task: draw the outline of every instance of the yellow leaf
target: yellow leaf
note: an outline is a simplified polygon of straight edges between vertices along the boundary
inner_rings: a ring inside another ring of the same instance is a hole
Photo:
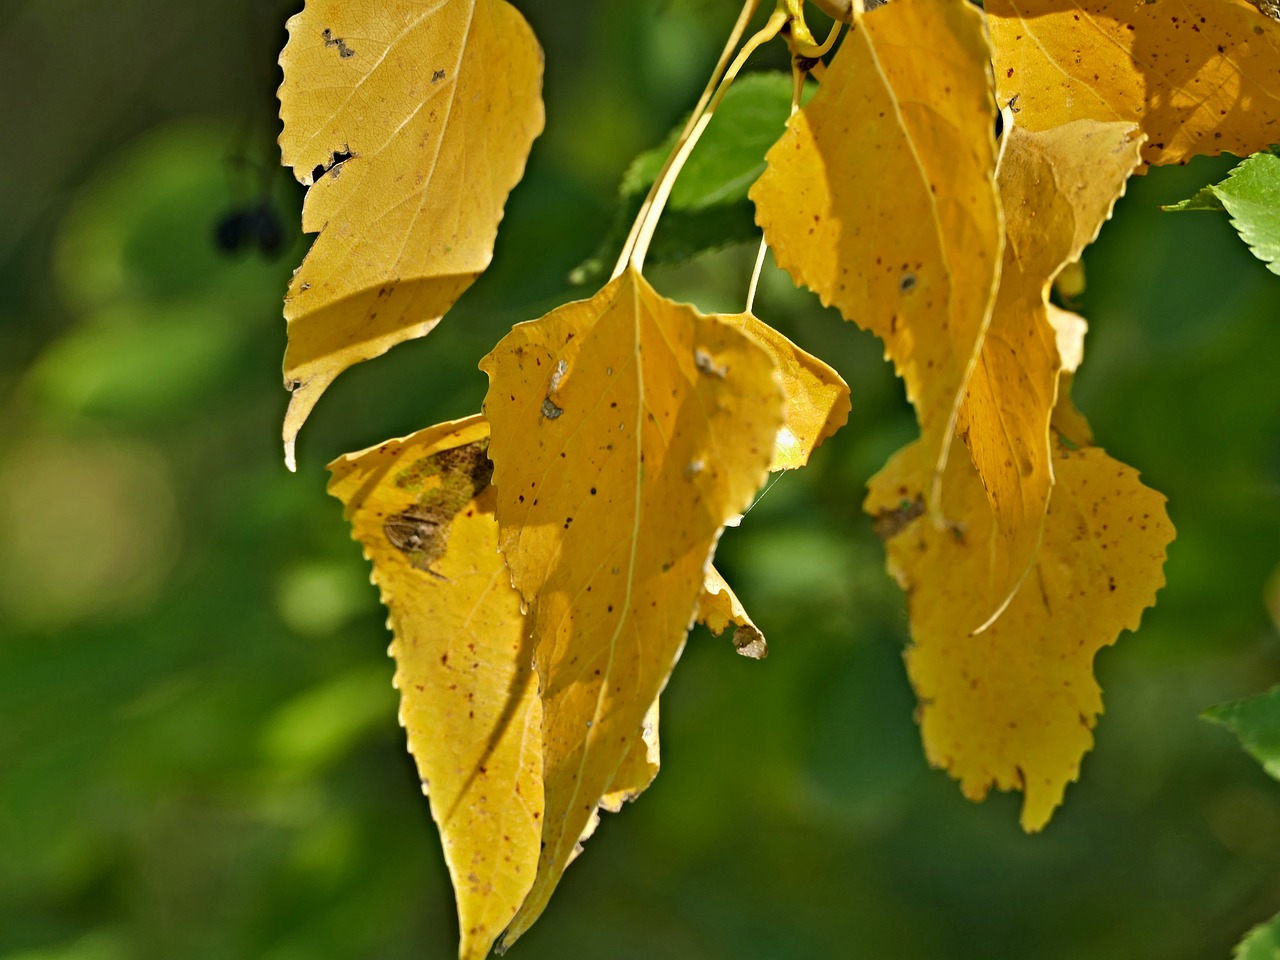
[[[532,886],[538,858],[543,807],[540,707],[520,602],[498,549],[493,487],[489,486],[488,424],[479,416],[427,429],[332,462],[330,492],[343,501],[354,534],[374,566],[373,579],[388,610],[402,722],[437,824],[457,898],[463,960],[484,957]]]
[[[992,515],[980,482],[966,457],[952,458],[944,484],[944,511],[955,521],[943,530],[920,515],[931,464],[917,442],[900,451],[872,481],[865,509],[876,517],[877,529],[886,540],[889,570],[908,593],[913,644],[907,654],[908,671],[921,705],[920,720],[927,757],[957,778],[969,799],[982,800],[991,786],[1025,792],[1021,822],[1026,831],[1040,830],[1060,803],[1067,783],[1077,778],[1081,758],[1093,744],[1091,730],[1103,705],[1091,665],[1098,650],[1114,642],[1122,629],[1134,630],[1164,581],[1162,567],[1174,531],[1165,513],[1163,496],[1139,483],[1136,471],[1110,458],[1100,448],[1054,449],[1056,479],[1036,564],[1001,618],[977,637],[967,635],[990,601],[988,546],[993,533]]]
[[[848,386],[836,371],[823,361],[803,350],[774,328],[748,313],[720,317],[748,335],[772,357],[777,367],[785,399],[785,424],[777,435],[771,471],[795,469],[806,465],[813,450],[845,425],[851,409]]]
[[[986,4],[995,51],[995,68],[1001,105],[1014,101],[1020,125],[1041,131],[1077,119],[1138,122],[1148,138],[1142,157],[1149,164],[1182,163],[1194,155],[1227,152],[1248,155],[1280,139],[1280,25],[1243,0],[990,0]]]
[[[771,357],[731,325],[660,297],[630,268],[589,300],[565,305],[538,321],[518,325],[481,364],[491,381],[484,408],[492,426],[500,542],[515,584],[529,606],[544,713],[545,841],[535,886],[503,940],[514,941],[539,916],[595,810],[606,796],[681,650],[703,588],[709,557],[724,522],[747,506],[767,472],[783,416],[783,398]]]
[[[994,102],[989,64],[991,53],[981,12],[966,0],[895,0],[867,14],[859,12],[814,97],[790,119],[786,133],[769,152],[767,169],[751,190],[759,222],[780,266],[847,317],[881,337],[916,409],[924,440],[941,468],[953,436],[955,417],[990,315],[1001,258],[1002,230],[995,186]]]
[[[1055,278],[1096,237],[1132,171],[1139,165],[1140,140],[1129,139],[1136,129],[1132,124],[1079,121],[1034,134],[1014,125],[1007,127],[997,174],[1006,234],[1000,283],[992,318],[957,424],[986,492],[1003,545],[992,553],[998,604],[987,615],[995,615],[1027,572],[1038,548],[1053,479],[1049,429],[1061,367],[1057,331],[1050,315],[1049,292]],[[1064,341],[1072,332],[1064,317],[1075,317],[1060,310]],[[1080,348],[1068,346],[1076,363]]]
[[[411,0],[386,0],[380,3],[309,0],[304,10],[289,20],[290,39],[280,58],[285,78],[280,90],[283,160],[309,189],[303,211],[303,230],[320,233],[292,281],[284,304],[289,335],[284,374],[292,395],[284,426],[286,457],[292,467],[295,435],[325,389],[346,368],[429,332],[489,262],[506,197],[522,175],[531,143],[543,127],[541,50],[527,22],[504,0],[447,0],[427,6]]]
[[[697,620],[705,625],[714,635],[719,636],[732,624],[735,628],[731,638],[738,653],[751,659],[765,659],[769,653],[765,636],[756,626],[729,585],[714,567],[707,572],[703,592],[699,600]]]

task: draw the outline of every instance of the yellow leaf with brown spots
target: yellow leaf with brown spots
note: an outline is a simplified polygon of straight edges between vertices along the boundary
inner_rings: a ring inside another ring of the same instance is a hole
[[[848,318],[881,337],[916,409],[924,440],[940,470],[954,435],[955,418],[990,316],[1001,259],[1003,236],[994,181],[996,149],[993,133],[996,114],[989,63],[992,56],[981,11],[965,0],[895,0],[868,13],[858,13],[813,98],[793,115],[783,136],[767,155],[767,169],[751,190],[759,222],[780,266]]]
[[[285,383],[293,392],[283,428],[287,460],[292,467],[296,434],[325,389],[346,368],[384,353],[395,344],[427,334],[489,262],[508,193],[521,178],[531,144],[543,127],[541,48],[524,18],[506,0],[446,0],[431,4],[407,0],[349,2],[309,0],[304,10],[289,20],[289,40],[280,58],[285,80],[280,89],[283,161],[309,189],[303,210],[303,229],[320,233],[291,282],[285,302],[289,339],[284,366]]]
[[[543,751],[546,816],[537,880],[503,941],[511,943],[540,915],[596,809],[614,789],[614,779],[675,663],[695,614],[712,551],[725,521],[745,509],[767,473],[783,414],[783,398],[772,357],[730,324],[662,298],[631,268],[590,299],[561,307],[539,320],[516,326],[480,364],[491,379],[484,410],[491,423],[500,542],[515,584],[528,606],[543,706]]]
[[[457,899],[463,960],[483,958],[531,888],[537,866],[543,806],[540,728],[541,708],[521,604],[499,551],[486,422],[478,416],[430,428],[333,461],[329,491],[344,502],[346,515],[373,566],[373,579],[389,612],[396,685],[401,694],[400,716],[438,827]]]
[[[1053,480],[1049,426],[1062,366],[1049,297],[1054,278],[1094,240],[1141,158],[1133,124],[1077,121],[1036,134],[1015,125],[1007,126],[997,174],[1006,232],[1003,264],[995,308],[958,420],[958,430],[969,451],[992,508],[1004,548],[994,551],[992,576],[998,584],[996,606],[987,614],[995,615],[1021,581],[1036,555]]]
[[[1280,140],[1280,24],[1243,0],[989,0],[986,5],[995,52],[995,69],[1001,106],[1013,101],[1020,125],[1041,131],[1078,119],[1137,122],[1148,138],[1142,157],[1149,164],[1183,163],[1195,155],[1250,154]]]
[[[889,571],[908,593],[912,643],[905,659],[920,705],[919,716],[927,758],[955,776],[967,798],[981,800],[991,787],[1023,790],[1022,826],[1029,831],[1041,830],[1062,800],[1066,785],[1077,778],[1081,759],[1093,744],[1091,729],[1102,710],[1101,692],[1091,670],[1096,651],[1114,642],[1123,629],[1134,630],[1164,581],[1163,562],[1174,532],[1165,511],[1163,496],[1139,483],[1137,473],[1093,446],[1072,450],[1060,444],[1054,450],[1055,482],[1036,563],[1002,616],[982,634],[968,635],[992,602],[989,553],[996,538],[991,511],[980,481],[966,457],[952,458],[943,487],[943,509],[950,522],[940,530],[920,508],[932,462],[917,442],[900,451],[872,481],[865,507],[886,542]]]

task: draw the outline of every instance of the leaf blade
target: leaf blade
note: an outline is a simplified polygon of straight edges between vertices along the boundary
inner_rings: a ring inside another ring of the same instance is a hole
[[[1202,717],[1231,731],[1240,741],[1245,750],[1259,762],[1270,776],[1280,781],[1280,687],[1276,687],[1264,694],[1211,707],[1201,713]]]
[[[928,760],[949,771],[969,799],[982,800],[991,787],[1023,790],[1022,828],[1032,833],[1044,827],[1078,773],[1081,758],[1092,747],[1092,727],[1103,706],[1091,665],[1097,650],[1114,642],[1123,629],[1133,630],[1163,584],[1163,561],[1173,534],[1160,494],[1138,483],[1137,474],[1095,447],[1055,450],[1057,478],[1036,565],[1000,619],[975,637],[962,628],[991,603],[987,549],[993,526],[990,509],[972,466],[963,458],[952,458],[944,487],[944,509],[953,524],[941,530],[909,504],[921,502],[930,464],[917,442],[900,451],[872,481],[864,509],[875,517],[886,546],[889,571],[909,593],[912,644],[907,653],[908,672],[920,702],[920,724]]]
[[[280,57],[285,79],[280,89],[282,159],[309,188],[303,210],[303,228],[320,234],[291,281],[284,307],[290,336],[283,371],[292,395],[283,427],[287,458],[292,466],[296,435],[322,393],[344,369],[430,331],[489,262],[507,194],[521,178],[530,146],[543,127],[541,50],[526,21],[506,0],[447,0],[428,9],[404,0],[373,7],[330,0],[312,0],[289,21],[290,38]],[[489,62],[504,64],[496,73]]]
[[[737,653],[751,659],[765,659],[768,655],[768,646],[765,636],[754,623],[730,586],[713,566],[707,573],[703,592],[698,601],[697,620],[706,626],[713,635],[720,636],[731,626],[735,627],[731,638]]]
[[[1243,0],[1182,0],[1175,12],[1162,3],[1134,3],[1123,0],[991,0],[986,4],[995,51],[995,71],[1001,105],[1015,99],[1020,121],[1030,129],[1043,130],[1076,119],[1137,121],[1149,138],[1142,155],[1148,164],[1182,163],[1194,155],[1250,154],[1275,141],[1280,99],[1280,25]]]
[[[1233,960],[1273,960],[1280,955],[1280,915],[1253,928],[1233,951]]]
[[[740,330],[771,356],[777,368],[785,400],[785,423],[775,442],[771,471],[797,469],[806,465],[814,449],[844,426],[852,409],[848,385],[834,368],[799,347],[773,327],[749,313],[721,316],[722,320]]]
[[[394,638],[389,651],[396,661],[395,684],[401,695],[400,719],[440,831],[446,861],[457,898],[461,960],[482,959],[517,910],[533,882],[538,856],[543,806],[540,725],[541,710],[520,601],[497,548],[498,530],[493,515],[494,492],[486,476],[488,425],[480,416],[436,426],[333,461],[329,492],[342,501],[355,538],[365,547]],[[394,518],[415,517],[419,544],[397,535]]]
[[[1261,152],[1245,160],[1232,171],[1226,180],[1212,188],[1230,216],[1232,224],[1257,258],[1265,263],[1271,272],[1280,275],[1280,156],[1272,152]]]
[[[1049,300],[1050,287],[1066,265],[1079,259],[1084,248],[1095,239],[1140,160],[1141,137],[1133,140],[1134,124],[1077,121],[1044,131],[1030,132],[1013,123],[1007,127],[997,175],[1007,239],[993,316],[959,414],[957,428],[969,452],[992,509],[1004,548],[992,553],[998,606],[987,613],[994,616],[1029,571],[1037,553],[1054,480],[1050,426],[1064,360]],[[1067,354],[1078,354],[1081,347],[1073,345]]]
[[[922,432],[941,470],[952,440],[954,420],[990,317],[1000,265],[1003,236],[995,184],[994,102],[989,67],[991,52],[981,12],[962,0],[899,0],[858,15],[811,102],[791,118],[787,132],[768,154],[768,168],[751,191],[760,224],[780,266],[848,318],[881,337],[916,409]],[[948,92],[942,100],[931,94],[940,87]]]
[[[590,300],[573,303],[513,330],[481,364],[491,381],[484,408],[491,422],[502,549],[533,623],[544,713],[545,843],[533,889],[503,940],[513,942],[539,916],[613,780],[678,656],[704,586],[705,568],[724,521],[746,507],[765,476],[782,418],[782,397],[770,356],[730,325],[660,297],[630,268]]]

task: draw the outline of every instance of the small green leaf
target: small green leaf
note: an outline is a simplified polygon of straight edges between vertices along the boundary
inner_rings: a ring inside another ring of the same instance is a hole
[[[1280,155],[1275,148],[1270,152],[1262,152],[1249,157],[1236,167],[1223,182],[1204,188],[1192,198],[1163,209],[1176,211],[1191,210],[1225,210],[1230,214],[1232,224],[1257,257],[1264,262],[1273,273],[1280,274]]]
[[[734,82],[680,174],[646,257],[648,264],[681,263],[708,251],[760,238],[747,192],[764,168],[764,154],[781,135],[790,111],[792,80],[785,72],[760,72],[746,75]],[[614,225],[593,256],[574,270],[570,278],[576,285],[598,280],[612,268],[640,206],[678,138],[679,126],[660,145],[638,156],[627,170],[620,186],[620,208]]]
[[[1275,960],[1280,957],[1280,916],[1277,916],[1253,929],[1237,946],[1233,955],[1235,960]]]
[[[1238,737],[1246,750],[1259,761],[1273,778],[1280,779],[1280,685],[1266,693],[1254,697],[1222,704],[1209,708],[1202,713],[1203,718],[1226,727]]]
[[[1200,189],[1193,197],[1174,204],[1161,206],[1162,211],[1171,212],[1200,211],[1217,211],[1221,212],[1226,210],[1213,185],[1209,185]]]

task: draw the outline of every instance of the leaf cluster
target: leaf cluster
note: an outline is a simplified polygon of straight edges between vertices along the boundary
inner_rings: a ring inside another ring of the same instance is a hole
[[[342,501],[389,611],[402,720],[441,834],[458,901],[463,958],[512,942],[534,922],[600,817],[646,790],[659,769],[658,700],[694,622],[732,633],[739,654],[764,656],[766,641],[711,561],[722,530],[746,511],[770,472],[797,468],[848,419],[850,392],[837,373],[752,315],[754,279],[741,314],[705,315],[654,290],[643,268],[762,235],[780,267],[851,321],[880,337],[913,405],[921,434],[872,478],[864,507],[886,544],[889,572],[908,593],[913,644],[906,655],[927,756],[979,800],[994,786],[1024,792],[1023,827],[1041,829],[1077,775],[1102,703],[1091,660],[1154,601],[1172,531],[1162,497],[1099,447],[1069,396],[1088,324],[1050,299],[1053,286],[1095,238],[1134,172],[1198,155],[1263,150],[1280,114],[1280,25],[1242,0],[1190,0],[1179,6],[1120,2],[919,0],[821,5],[836,20],[825,43],[809,29],[801,0],[784,0],[748,38],[759,0],[747,1],[704,93],[683,127],[625,175],[619,224],[576,276],[599,292],[516,327],[480,362],[490,381],[482,412],[335,460],[330,491]],[[432,329],[489,262],[504,204],[543,125],[541,49],[528,25],[506,0],[454,0],[429,9],[401,0],[371,8],[308,0],[282,56],[282,154],[309,189],[302,224],[320,235],[289,286],[286,457],[317,398],[342,370]],[[1274,199],[1255,184],[1258,156],[1213,192],[1263,259],[1274,261]],[[788,45],[792,75],[737,78],[752,51],[775,40]]]

